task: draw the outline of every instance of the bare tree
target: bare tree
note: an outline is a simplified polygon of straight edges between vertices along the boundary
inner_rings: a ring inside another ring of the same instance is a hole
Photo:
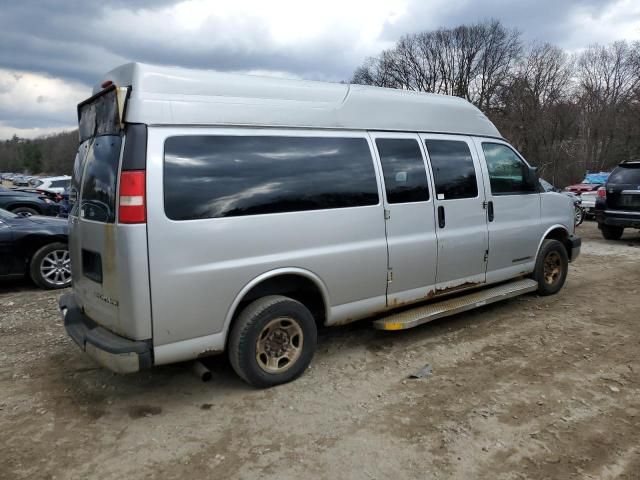
[[[607,46],[594,45],[575,57],[548,43],[535,43],[523,49],[519,31],[508,29],[496,20],[408,35],[401,38],[394,47],[367,61],[354,74],[352,82],[459,96],[471,101],[494,121],[506,138],[510,139],[541,172],[557,183],[565,184],[579,180],[586,170],[610,169],[622,160],[640,157],[640,43],[617,42]]]
[[[608,46],[592,45],[578,57],[577,68],[579,102],[581,109],[581,134],[584,139],[583,157],[585,169],[602,169],[610,167],[625,149],[624,125],[638,120],[637,113],[637,93],[640,88],[640,48],[637,42],[631,45],[621,40]]]
[[[508,77],[508,73],[521,53],[520,33],[515,30],[506,29],[499,21],[495,20],[472,25],[408,35],[401,38],[393,49],[383,51],[379,57],[367,59],[362,67],[357,69],[352,79],[353,83],[361,83],[420,91],[448,94],[463,97],[475,103],[482,108],[489,107],[498,89]]]

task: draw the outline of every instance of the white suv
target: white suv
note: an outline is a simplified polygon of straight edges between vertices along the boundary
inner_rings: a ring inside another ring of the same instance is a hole
[[[69,188],[71,180],[71,176],[59,176],[55,177],[51,177],[41,178],[35,181],[34,188],[50,192],[59,194],[63,193],[65,189]]]

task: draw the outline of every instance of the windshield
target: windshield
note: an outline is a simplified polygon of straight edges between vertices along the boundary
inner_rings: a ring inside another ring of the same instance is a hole
[[[0,208],[0,220],[8,220],[17,218],[18,216],[15,214],[6,210]]]

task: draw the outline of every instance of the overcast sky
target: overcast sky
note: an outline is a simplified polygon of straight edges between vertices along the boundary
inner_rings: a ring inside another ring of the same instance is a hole
[[[327,0],[308,2],[297,0],[0,0],[0,139],[17,135],[31,137],[75,127],[75,104],[90,95],[91,87],[103,73],[122,63],[133,61],[198,68],[239,71],[333,81],[347,80],[364,58],[390,46],[403,34],[495,18],[523,33],[524,40],[549,41],[571,51],[577,51],[592,43],[608,43],[618,39],[640,40],[640,0]]]

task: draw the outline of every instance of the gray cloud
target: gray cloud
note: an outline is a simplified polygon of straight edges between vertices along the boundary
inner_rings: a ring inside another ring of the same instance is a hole
[[[15,75],[29,72],[72,85],[84,95],[89,93],[91,85],[106,71],[122,63],[134,61],[199,68],[241,71],[273,71],[299,77],[335,81],[347,79],[366,56],[378,53],[383,47],[392,45],[402,34],[494,18],[500,19],[505,25],[521,30],[525,41],[549,41],[569,49],[578,49],[594,42],[607,42],[620,38],[620,26],[635,21],[640,25],[640,9],[630,9],[618,0],[528,0],[506,3],[502,0],[475,1],[471,0],[408,0],[404,14],[386,20],[378,33],[363,40],[359,31],[369,26],[368,21],[360,19],[358,9],[352,9],[352,17],[346,16],[340,9],[328,6],[333,12],[331,27],[315,35],[277,39],[262,15],[249,7],[244,15],[211,16],[196,27],[173,31],[165,9],[181,2],[177,0],[105,0],[98,2],[83,0],[23,0],[4,3],[0,17],[0,69]],[[5,128],[50,127],[74,122],[75,105],[41,112],[9,104],[12,95],[0,96],[0,120]],[[48,105],[52,91],[34,92],[29,90],[27,98],[35,105]],[[8,90],[6,74],[0,81],[0,94]],[[581,28],[581,18],[593,22],[589,28]],[[371,2],[371,9],[380,9],[382,4]],[[313,29],[313,19],[307,18],[309,29]],[[289,25],[278,25],[279,29],[286,30]]]

